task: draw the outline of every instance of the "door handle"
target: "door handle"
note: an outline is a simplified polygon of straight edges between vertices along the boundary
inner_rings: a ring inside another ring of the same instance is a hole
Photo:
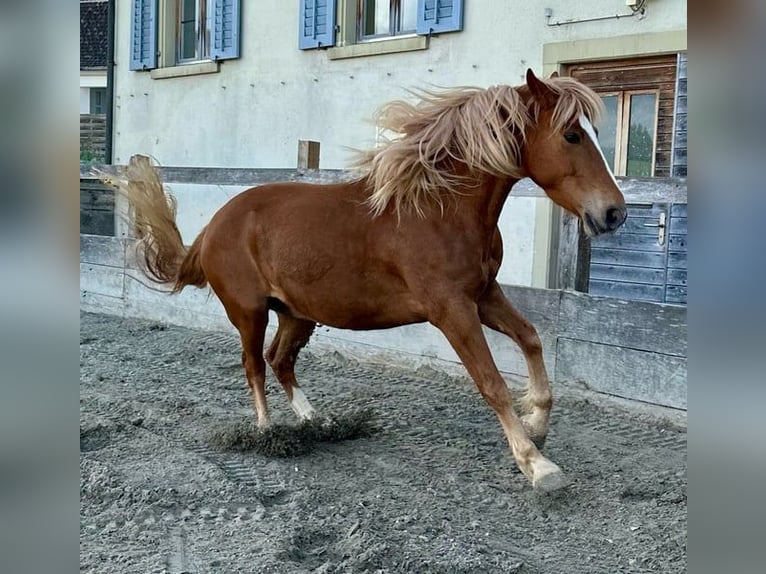
[[[665,245],[666,235],[666,231],[667,223],[666,225],[667,215],[665,212],[659,213],[659,218],[658,223],[644,223],[643,227],[658,228],[658,245]]]

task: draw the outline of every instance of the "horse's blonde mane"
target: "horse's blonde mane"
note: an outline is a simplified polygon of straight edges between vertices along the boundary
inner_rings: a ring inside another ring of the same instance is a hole
[[[400,101],[394,101],[382,107],[376,115],[378,127],[397,134],[376,149],[363,153],[355,165],[365,171],[370,192],[367,202],[373,214],[378,216],[393,202],[395,213],[411,212],[424,216],[424,206],[432,202],[443,208],[443,195],[457,193],[459,187],[483,174],[499,177],[520,178],[524,176],[520,164],[526,128],[540,113],[536,104],[529,109],[516,88],[503,85],[487,88],[461,87],[441,92],[422,91],[415,94],[421,98],[416,104]],[[554,129],[562,129],[583,114],[590,119],[597,117],[602,107],[600,98],[589,89],[571,78],[558,78],[544,81],[558,96],[552,119]],[[460,174],[454,169],[461,164]]]

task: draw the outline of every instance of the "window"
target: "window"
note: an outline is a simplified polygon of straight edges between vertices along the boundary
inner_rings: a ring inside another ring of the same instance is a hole
[[[601,96],[607,111],[598,126],[600,143],[606,157],[616,175],[635,177],[668,177],[671,173],[677,64],[678,55],[669,55],[573,64],[566,67],[566,72],[592,88]]]
[[[599,142],[610,165],[616,175],[635,177],[651,177],[655,171],[655,153],[658,95],[657,91],[637,91],[602,95],[606,111],[599,125]]]
[[[463,0],[300,0],[299,17],[299,48],[303,50],[338,46],[328,54],[331,59],[387,53],[427,48],[427,36],[462,30]],[[394,40],[390,42],[375,42],[378,40]],[[345,48],[354,48],[345,52]]]
[[[89,110],[91,114],[106,114],[106,88],[90,88],[89,92],[90,102]]]
[[[241,0],[133,0],[131,8],[130,69],[144,71],[209,60],[214,61],[240,58],[240,26]],[[186,73],[194,67],[185,66]],[[201,65],[213,63],[206,62]],[[173,77],[164,75],[160,77]]]
[[[207,21],[207,0],[177,0],[176,15],[176,36],[178,40],[176,51],[176,63],[184,63],[208,58],[209,32]]]
[[[359,0],[359,27],[357,35],[358,40],[368,40],[389,37],[406,34],[415,34],[417,25],[417,0]]]

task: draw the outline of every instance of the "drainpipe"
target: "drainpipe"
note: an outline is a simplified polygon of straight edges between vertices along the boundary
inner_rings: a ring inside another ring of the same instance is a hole
[[[107,74],[106,103],[105,152],[104,164],[112,164],[113,140],[113,118],[114,96],[114,65],[115,43],[115,0],[108,0],[107,29]]]

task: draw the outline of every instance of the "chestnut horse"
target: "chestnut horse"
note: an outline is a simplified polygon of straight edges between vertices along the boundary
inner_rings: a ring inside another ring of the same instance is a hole
[[[568,484],[560,468],[539,452],[548,431],[552,398],[537,330],[510,305],[496,279],[503,255],[498,219],[512,185],[528,176],[555,202],[580,217],[589,236],[617,229],[627,217],[624,199],[600,149],[592,123],[602,108],[596,93],[569,77],[538,78],[528,69],[526,85],[455,89],[438,93],[425,92],[418,103],[393,102],[382,108],[378,124],[399,135],[359,159],[364,174],[355,181],[325,185],[280,182],[249,189],[235,196],[217,212],[187,250],[175,223],[175,205],[146,156],[133,156],[128,169],[128,182],[117,182],[133,207],[137,236],[142,239],[146,275],[178,292],[186,286],[211,286],[241,336],[243,364],[260,428],[270,424],[265,395],[264,339],[270,309],[278,315],[278,330],[265,356],[299,418],[312,418],[316,413],[297,383],[294,368],[298,353],[308,341],[317,323],[342,329],[369,330],[429,321],[445,335],[483,396],[498,417],[518,465],[535,487],[549,492]],[[509,390],[494,362],[481,325],[505,334],[519,345],[529,366],[528,390],[515,411]]]

